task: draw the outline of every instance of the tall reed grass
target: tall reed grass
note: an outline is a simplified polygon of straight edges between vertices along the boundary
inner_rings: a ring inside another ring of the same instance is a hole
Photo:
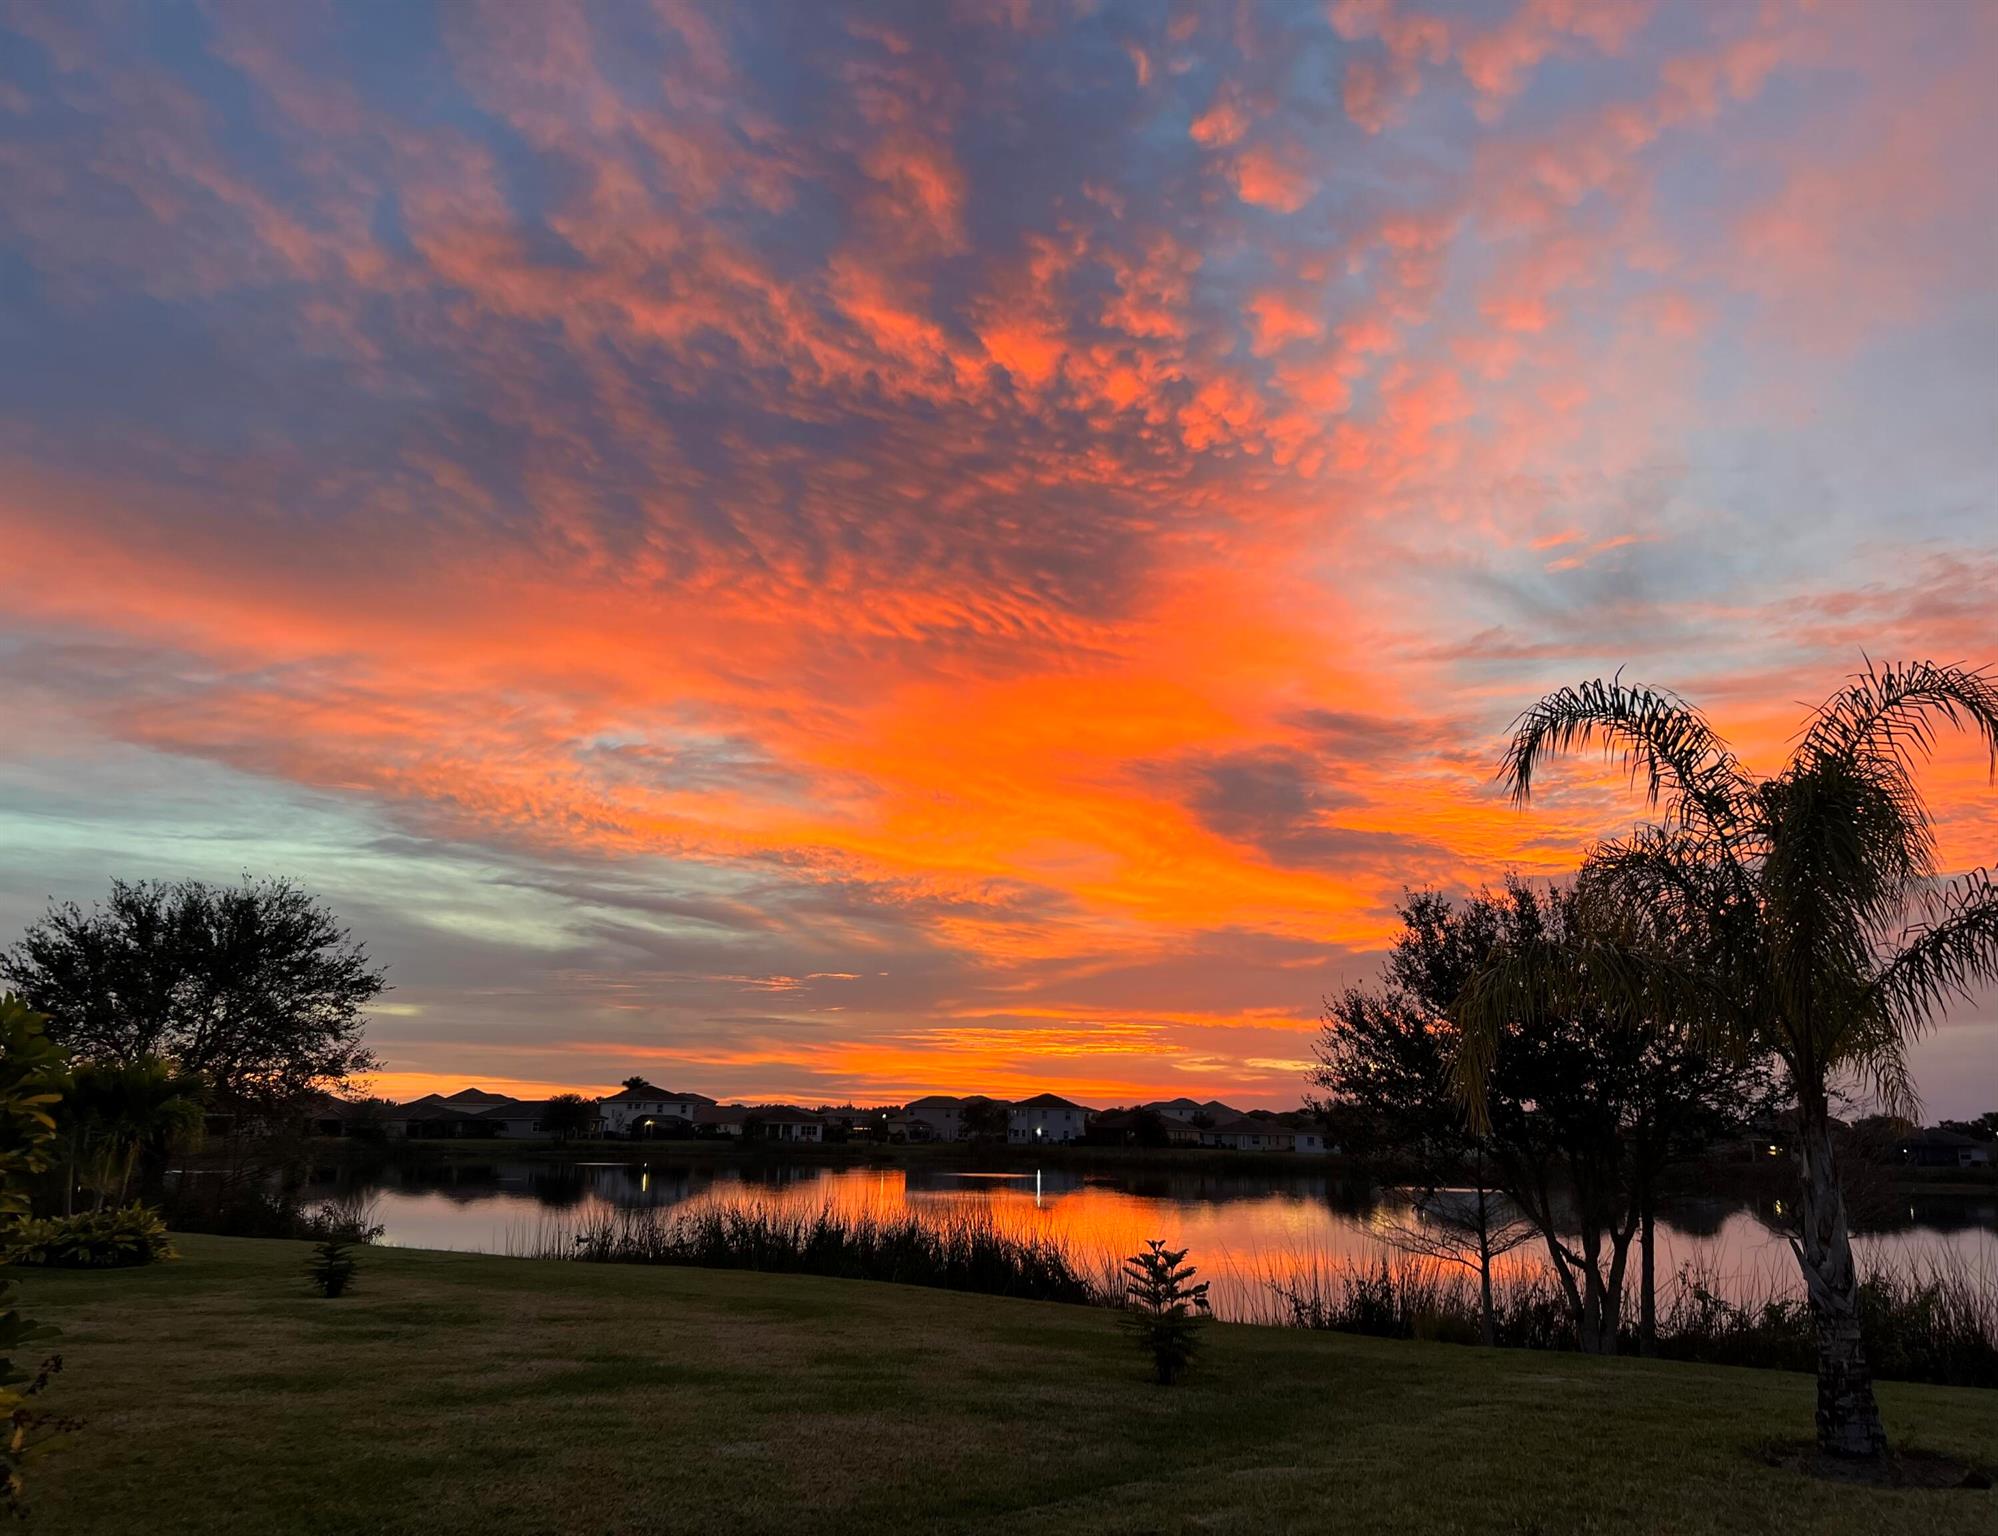
[[[1863,1268],[1859,1301],[1869,1360],[1879,1378],[1998,1388],[1998,1283],[1945,1250]],[[1809,1371],[1816,1367],[1816,1342],[1808,1307],[1802,1299],[1769,1286],[1746,1294],[1739,1276],[1726,1286],[1712,1268],[1691,1263],[1682,1267],[1658,1322],[1658,1354],[1671,1358]]]
[[[1063,1243],[1005,1233],[987,1218],[967,1213],[935,1221],[904,1215],[851,1215],[826,1208],[802,1211],[757,1204],[729,1204],[674,1211],[651,1208],[606,1210],[588,1215],[578,1223],[545,1228],[514,1250],[536,1256],[593,1262],[703,1266],[877,1280],[1007,1296],[1085,1304],[1105,1300],[1104,1291]]]
[[[1929,1254],[1865,1264],[1860,1295],[1869,1356],[1879,1378],[1998,1388],[1998,1279],[1939,1249]],[[1285,1275],[1265,1275],[1261,1302],[1251,1306],[1244,1321],[1390,1337],[1476,1343],[1481,1339],[1477,1286],[1470,1271],[1430,1259],[1383,1252],[1368,1262],[1311,1265]],[[1807,1304],[1770,1276],[1725,1278],[1709,1263],[1691,1262],[1662,1286],[1655,1352],[1665,1358],[1800,1371],[1815,1369],[1817,1344]],[[1570,1350],[1576,1345],[1563,1302],[1549,1275],[1529,1270],[1494,1277],[1495,1329],[1501,1347]],[[1627,1291],[1619,1347],[1628,1354],[1639,1350],[1635,1297]]]

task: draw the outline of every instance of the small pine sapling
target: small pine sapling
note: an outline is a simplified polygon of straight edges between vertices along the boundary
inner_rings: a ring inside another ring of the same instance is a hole
[[[308,1262],[308,1274],[323,1296],[338,1297],[346,1291],[358,1266],[350,1250],[354,1245],[350,1237],[334,1236],[314,1244],[313,1257]]]
[[[1125,1271],[1128,1288],[1122,1323],[1141,1349],[1152,1356],[1159,1384],[1170,1385],[1185,1370],[1197,1346],[1199,1332],[1209,1314],[1208,1282],[1193,1283],[1195,1268],[1183,1264],[1188,1250],[1167,1250],[1161,1240],[1148,1240],[1146,1251],[1126,1258]]]

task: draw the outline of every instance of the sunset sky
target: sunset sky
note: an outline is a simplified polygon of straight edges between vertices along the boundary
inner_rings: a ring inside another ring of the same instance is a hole
[[[718,1097],[900,1099],[927,1090],[1064,1091],[1093,1103],[1177,1093],[1294,1105],[1324,993],[1373,974],[1402,888],[1557,874],[1641,809],[1595,762],[1572,763],[1521,813],[1491,783],[1508,721],[1548,687],[1621,668],[1706,704],[1758,768],[1774,768],[1803,714],[1870,656],[1998,663],[1998,4],[1344,0],[1331,4],[837,3],[0,4],[0,945],[56,898],[99,898],[112,878],[289,874],[322,893],[392,973],[371,1030],[385,1092],[609,1086],[631,1071]],[[1921,1046],[1916,1066],[1932,1115],[1998,1108],[1998,1000],[1983,997]],[[1998,800],[1974,751],[1951,743],[1929,775],[1952,868],[1998,862]]]

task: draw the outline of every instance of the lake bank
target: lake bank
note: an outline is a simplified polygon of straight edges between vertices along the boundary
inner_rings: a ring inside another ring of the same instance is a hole
[[[1220,1160],[1128,1162],[940,1157],[830,1161],[825,1158],[681,1156],[678,1143],[655,1143],[633,1153],[598,1143],[598,1157],[541,1158],[496,1145],[487,1156],[426,1159],[414,1151],[381,1161],[332,1159],[309,1166],[296,1194],[302,1204],[348,1199],[370,1207],[389,1244],[505,1254],[553,1252],[577,1229],[616,1211],[691,1211],[717,1205],[883,1219],[908,1215],[938,1224],[976,1215],[1012,1237],[1058,1243],[1087,1275],[1101,1274],[1154,1237],[1191,1250],[1215,1283],[1214,1304],[1230,1320],[1270,1320],[1275,1283],[1319,1289],[1391,1252],[1382,1235],[1408,1211],[1346,1170],[1323,1162],[1274,1170],[1222,1154]],[[1747,1166],[1732,1187],[1715,1178],[1661,1208],[1659,1280],[1669,1297],[1681,1265],[1692,1265],[1705,1285],[1744,1305],[1795,1292],[1801,1283],[1784,1232],[1787,1196]],[[1998,1290],[1998,1195],[1898,1195],[1866,1207],[1874,1226],[1860,1222],[1860,1254],[1925,1265],[1943,1255],[1987,1293]],[[1530,1245],[1504,1257],[1501,1270],[1516,1277],[1541,1270],[1545,1255]]]
[[[1800,1375],[1215,1326],[1187,1382],[1161,1391],[1104,1311],[857,1282],[733,1272],[605,1267],[400,1250],[367,1251],[355,1293],[331,1302],[307,1293],[303,1243],[185,1237],[182,1261],[140,1271],[24,1275],[30,1312],[63,1327],[67,1366],[50,1406],[90,1421],[35,1468],[35,1523],[47,1534],[138,1528],[158,1532],[598,1532],[666,1529],[1036,1531],[1522,1530],[1717,1533],[1983,1532],[1995,1518],[1992,1492],[1908,1492],[1831,1486],[1764,1463],[1764,1446],[1809,1435],[1813,1383]],[[1880,1397],[1896,1441],[1988,1464],[1998,1457],[1998,1393],[1886,1383]]]

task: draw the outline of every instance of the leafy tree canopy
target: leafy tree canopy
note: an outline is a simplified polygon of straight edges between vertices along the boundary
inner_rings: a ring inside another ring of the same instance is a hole
[[[29,1006],[48,1016],[47,1034],[79,1060],[131,1064],[164,1057],[205,1078],[222,1104],[242,1108],[283,1106],[378,1065],[363,1043],[364,1009],[384,988],[384,974],[369,962],[365,950],[315,897],[286,879],[247,879],[238,886],[216,887],[198,881],[114,883],[110,899],[86,910],[73,903],[57,904],[0,958],[0,975],[12,983]]]

